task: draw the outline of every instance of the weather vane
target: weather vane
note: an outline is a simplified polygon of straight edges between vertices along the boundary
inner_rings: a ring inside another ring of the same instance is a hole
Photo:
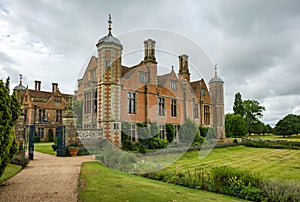
[[[111,24],[112,24],[111,15],[109,13],[109,17],[108,21],[109,25],[108,30],[109,30],[109,34],[111,34],[111,29],[112,31]]]
[[[214,67],[215,71],[215,76],[217,76],[217,64],[215,64],[215,69]]]

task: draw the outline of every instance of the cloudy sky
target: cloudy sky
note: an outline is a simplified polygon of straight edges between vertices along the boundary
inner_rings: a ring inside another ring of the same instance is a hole
[[[103,36],[107,35],[107,15],[111,13],[113,22],[113,34],[117,36],[137,30],[148,28],[154,28],[158,30],[166,30],[182,35],[202,48],[211,59],[213,64],[217,62],[219,74],[225,82],[226,102],[226,113],[231,112],[235,93],[241,92],[243,99],[255,99],[262,105],[266,107],[262,121],[273,126],[280,119],[288,113],[300,114],[300,81],[299,77],[300,59],[300,1],[280,0],[229,0],[199,1],[195,0],[179,1],[172,0],[156,1],[106,1],[52,0],[46,1],[16,0],[12,1],[0,0],[0,80],[10,76],[12,87],[18,84],[19,80],[18,74],[23,74],[23,84],[33,88],[34,80],[42,80],[42,90],[51,90],[51,82],[58,82],[61,92],[72,93],[88,59],[96,49],[95,44]],[[208,84],[209,77],[213,76],[213,65],[204,67],[202,76]],[[137,41],[142,46],[143,41]],[[191,62],[196,58],[190,57]],[[173,65],[177,67],[177,60]],[[123,45],[127,43],[122,41]]]

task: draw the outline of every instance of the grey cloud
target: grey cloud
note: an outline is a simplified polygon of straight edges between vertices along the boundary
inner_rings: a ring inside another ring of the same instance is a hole
[[[72,89],[75,85],[79,72],[85,62],[96,49],[95,45],[98,39],[107,34],[107,15],[111,12],[113,23],[113,34],[117,35],[137,29],[146,28],[160,28],[172,30],[190,38],[203,48],[219,67],[219,73],[225,82],[226,102],[226,110],[231,111],[233,99],[236,92],[241,92],[245,99],[256,99],[267,106],[264,119],[268,122],[273,122],[289,111],[295,111],[294,106],[299,105],[296,98],[300,100],[299,91],[300,81],[297,77],[299,66],[298,62],[300,42],[299,38],[300,30],[300,15],[299,11],[300,1],[286,0],[288,1],[272,0],[260,1],[256,0],[248,1],[233,0],[201,1],[132,1],[98,1],[94,0],[85,2],[80,0],[52,1],[8,1],[0,5],[0,9],[5,8],[8,13],[0,17],[12,26],[11,33],[5,34],[20,34],[30,48],[37,40],[46,47],[50,54],[29,59],[37,61],[23,61],[22,67],[23,73],[39,78],[29,78],[30,81],[37,79],[43,80],[45,85],[55,80],[60,83],[61,88]],[[20,63],[20,58],[0,50],[0,63],[11,64],[4,69],[10,74],[15,74],[11,68]],[[212,67],[198,67],[207,82],[212,72]],[[289,96],[293,96],[293,102],[289,103],[290,107],[283,109],[277,108],[277,103],[282,104]],[[142,48],[143,40],[134,42]],[[172,61],[166,65],[177,65],[177,61]],[[202,60],[192,55],[190,59]],[[34,74],[30,73],[34,67]],[[54,71],[47,72],[48,68]]]
[[[0,64],[14,64],[14,62],[10,56],[5,53],[1,51],[0,52]]]

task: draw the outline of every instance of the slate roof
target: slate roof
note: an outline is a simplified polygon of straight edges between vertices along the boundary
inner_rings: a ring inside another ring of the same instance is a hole
[[[167,73],[169,74],[162,75],[158,75],[157,78],[157,82],[159,86],[164,86],[166,82],[171,74],[172,73]]]

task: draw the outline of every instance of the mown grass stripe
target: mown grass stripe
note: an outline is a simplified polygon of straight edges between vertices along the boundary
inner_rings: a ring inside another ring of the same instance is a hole
[[[245,169],[255,172],[259,173],[269,178],[279,178],[282,180],[289,179],[300,181],[300,150],[273,149],[257,148],[252,148],[242,146],[223,148],[214,149],[207,157],[203,159],[199,159],[199,151],[194,151],[186,153],[181,159],[171,166],[166,169],[175,171],[177,165],[180,165],[182,171],[188,170],[192,170],[196,168],[200,168],[209,169],[216,166],[227,165],[233,167]]]

